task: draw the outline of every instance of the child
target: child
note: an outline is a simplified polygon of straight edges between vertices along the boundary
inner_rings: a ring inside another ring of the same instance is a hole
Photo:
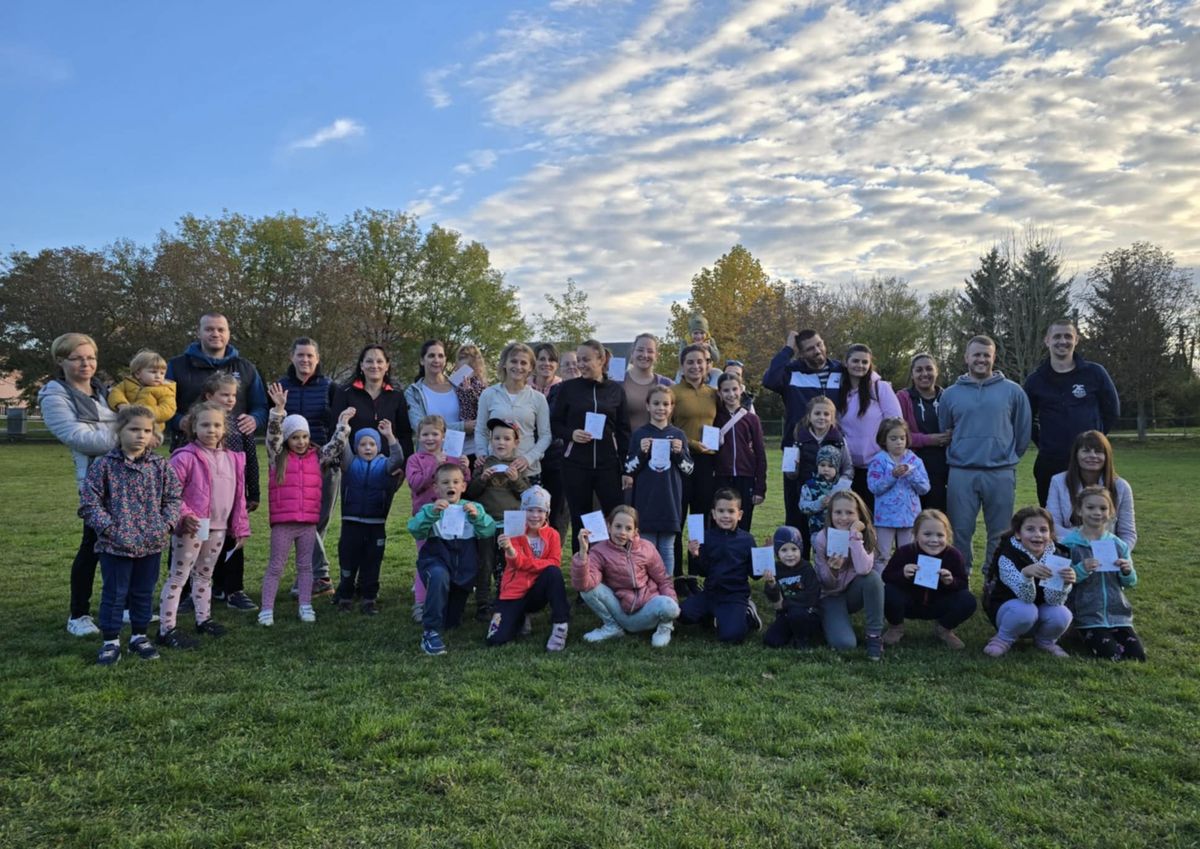
[[[948,517],[939,510],[927,509],[917,515],[912,528],[916,541],[899,546],[882,573],[885,586],[885,615],[890,626],[883,636],[884,645],[895,645],[903,638],[905,618],[935,620],[934,633],[952,650],[961,650],[965,645],[953,630],[975,612],[977,603],[969,588],[965,562],[960,552],[949,544],[953,534]],[[936,589],[915,585],[919,555],[926,555],[940,560],[939,581]]]
[[[557,531],[547,524],[550,507],[550,495],[538,485],[524,490],[520,504],[526,515],[526,533],[514,538],[499,534],[498,543],[506,558],[506,566],[500,586],[499,597],[491,618],[486,638],[487,646],[497,646],[509,642],[522,630],[529,614],[550,606],[552,619],[552,630],[545,649],[551,652],[563,651],[566,644],[570,611],[561,570],[561,540]]]
[[[502,524],[505,510],[520,510],[522,493],[531,486],[526,471],[517,471],[512,465],[517,456],[519,437],[519,427],[515,422],[493,418],[487,421],[489,433],[489,453],[483,462],[478,473],[468,484],[466,494],[468,499],[479,501],[492,519]],[[476,621],[488,621],[491,601],[491,587],[494,576],[498,591],[503,565],[495,540],[487,539],[479,542],[479,568],[475,583]]]
[[[653,386],[648,393],[646,404],[650,421],[632,433],[624,469],[623,489],[633,488],[633,505],[640,520],[639,535],[656,549],[669,575],[674,573],[674,545],[682,526],[683,475],[690,475],[694,467],[684,432],[670,423],[675,403],[674,390],[668,386]],[[652,458],[653,441],[657,439],[670,441],[669,458],[666,464]]]
[[[1085,644],[1095,657],[1112,660],[1146,660],[1144,648],[1132,625],[1132,610],[1123,590],[1136,586],[1137,581],[1128,544],[1108,530],[1116,514],[1116,509],[1110,490],[1104,486],[1097,485],[1081,488],[1074,501],[1074,514],[1080,518],[1080,526],[1069,531],[1062,543],[1069,550],[1076,577],[1073,604],[1076,628],[1081,632]],[[1092,554],[1091,544],[1098,540],[1111,540],[1117,551],[1116,571],[1099,571],[1101,564]]]
[[[801,488],[799,506],[807,521],[807,526],[810,534],[809,539],[824,528],[826,511],[830,496],[838,488],[841,459],[844,455],[843,451],[832,445],[822,445],[818,452],[815,472]]]
[[[709,367],[704,381],[715,388],[715,382],[722,372],[718,369],[712,368],[713,364],[721,362],[719,350],[717,344],[710,334],[708,321],[702,313],[698,311],[689,316],[687,341],[681,346],[680,358],[684,349],[691,345],[699,345],[705,347]],[[677,385],[682,379],[682,369],[674,378]]]
[[[423,611],[423,635],[420,642],[421,651],[429,655],[442,655],[447,651],[440,631],[458,626],[478,570],[476,541],[496,535],[496,524],[480,504],[460,500],[467,486],[462,468],[456,463],[446,462],[437,468],[435,478],[437,500],[422,507],[408,523],[408,530],[417,541],[425,541],[418,554],[417,567],[426,590],[426,601]],[[448,521],[446,514],[451,507],[461,507],[462,515]],[[461,529],[455,527],[461,520]]]
[[[220,637],[227,630],[211,618],[211,577],[227,537],[233,537],[233,547],[241,548],[250,531],[245,499],[245,456],[225,448],[226,410],[216,402],[204,401],[193,405],[187,416],[190,441],[171,455],[170,464],[182,486],[181,518],[171,539],[170,573],[161,590],[158,644],[175,649],[190,649],[198,647],[198,642],[180,632],[176,625],[179,603],[185,583],[192,577],[191,590],[197,633]]]
[[[146,634],[152,611],[151,599],[158,572],[165,536],[179,520],[181,484],[165,459],[148,449],[154,437],[155,416],[147,407],[128,404],[117,413],[115,427],[119,445],[92,463],[81,488],[79,515],[97,536],[96,550],[99,556],[102,578],[100,627],[104,643],[97,657],[97,664],[110,667],[120,661],[121,653],[119,638],[123,623],[122,609],[127,599],[131,626],[130,651],[143,660],[158,660],[159,654]]]
[[[888,417],[881,422],[876,435],[876,443],[881,450],[868,463],[867,480],[869,491],[875,496],[874,517],[878,543],[876,558],[880,569],[892,553],[893,543],[898,548],[912,543],[912,530],[916,517],[921,511],[920,496],[929,492],[930,482],[923,461],[910,450],[911,438],[907,424],[902,418]]]
[[[821,633],[820,584],[814,568],[802,558],[802,538],[798,529],[788,526],[781,526],[776,530],[773,540],[777,569],[764,575],[766,597],[777,610],[776,621],[764,632],[763,641],[766,646],[776,648],[788,646],[806,648],[816,645]]]
[[[380,571],[386,543],[386,521],[395,492],[401,482],[403,454],[389,419],[380,419],[378,429],[362,428],[355,435],[354,451],[349,446],[350,422],[356,411],[348,407],[339,416],[333,442],[339,447],[332,465],[341,468],[342,524],[338,547],[341,578],[333,600],[339,612],[350,612],[356,593],[360,600],[360,611],[366,615],[376,615]],[[381,454],[384,439],[388,442],[389,454]]]
[[[118,382],[109,390],[108,401],[111,409],[118,412],[126,405],[139,405],[151,410],[155,420],[155,433],[161,437],[164,433],[165,425],[175,414],[177,407],[175,382],[165,379],[167,364],[164,358],[154,351],[142,350],[135,355],[130,364],[130,376]]]
[[[598,642],[631,633],[653,630],[651,645],[661,649],[669,644],[680,609],[670,570],[666,568],[656,547],[639,535],[639,514],[635,507],[619,505],[610,512],[608,519],[608,539],[591,546],[591,531],[583,530],[580,535],[581,549],[571,560],[572,584],[586,604],[601,619],[601,627],[584,634],[585,642]]]
[[[720,402],[713,425],[721,429],[721,439],[714,469],[716,486],[731,488],[740,493],[744,507],[740,526],[742,530],[750,531],[755,506],[765,500],[767,463],[760,417],[742,407],[743,384],[738,376],[723,372],[717,385]]]
[[[715,617],[718,638],[721,642],[735,644],[741,642],[750,630],[761,630],[761,621],[750,595],[749,579],[752,575],[751,550],[755,545],[754,537],[739,527],[742,511],[740,496],[736,491],[727,488],[716,491],[711,513],[713,525],[706,529],[703,546],[695,540],[689,540],[689,553],[697,559],[698,573],[705,576],[703,590],[686,598],[681,606],[680,621],[689,624],[711,621]]]
[[[826,516],[826,527],[813,537],[814,567],[822,587],[822,623],[826,641],[837,651],[853,650],[857,643],[850,616],[859,609],[864,609],[866,618],[865,641],[868,660],[879,661],[883,655],[884,587],[874,557],[876,538],[869,511],[859,495],[850,490],[839,490],[830,496]],[[831,528],[849,532],[849,555],[829,554],[828,537]]]
[[[273,609],[279,583],[294,542],[296,553],[296,566],[299,595],[299,619],[306,624],[317,620],[311,603],[313,582],[312,558],[321,503],[323,467],[336,457],[339,446],[331,441],[320,454],[311,444],[308,421],[299,414],[286,415],[287,392],[276,382],[267,387],[273,406],[270,412],[266,437],[269,472],[269,498],[271,534],[269,563],[262,584],[262,601],[257,623],[268,627],[274,624]]]
[[[1045,508],[1031,506],[1020,509],[1013,517],[1010,535],[1004,538],[998,546],[984,575],[983,606],[998,631],[983,649],[988,657],[1003,657],[1022,634],[1033,633],[1035,647],[1055,657],[1066,657],[1067,653],[1056,643],[1070,625],[1073,617],[1065,603],[1076,578],[1075,570],[1067,566],[1056,571],[1062,579],[1064,589],[1042,587],[1042,582],[1053,577],[1056,572],[1042,562],[1047,555],[1069,553],[1054,544],[1053,517]]]
[[[815,473],[817,458],[820,449],[827,445],[838,449],[839,464],[834,490],[848,489],[851,485],[854,471],[842,433],[836,422],[837,415],[835,403],[825,395],[817,395],[808,402],[805,414],[796,426],[788,444],[798,448],[797,464],[793,470],[785,472],[785,477],[807,482]],[[803,556],[806,560],[811,556],[812,533],[797,500],[796,504],[785,504],[786,525],[799,527],[804,543]]]
[[[744,373],[744,362],[734,359],[729,359],[725,361],[724,373],[735,375],[739,380],[743,388],[740,404],[749,413],[756,413],[753,402],[755,397],[754,393],[750,392],[747,385]]]
[[[437,469],[442,463],[453,460],[445,455],[443,449],[447,428],[444,418],[439,415],[427,415],[419,421],[417,450],[406,461],[405,474],[412,498],[412,515],[416,515],[421,508],[436,499],[435,485]],[[414,601],[412,612],[413,620],[419,624],[422,620],[426,591],[418,573],[414,575],[413,585]],[[470,467],[466,456],[456,458],[463,469],[466,481],[470,481]],[[416,544],[418,553],[424,542],[419,540]]]

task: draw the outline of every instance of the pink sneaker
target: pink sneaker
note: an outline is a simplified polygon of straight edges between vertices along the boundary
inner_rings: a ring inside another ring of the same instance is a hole
[[[1065,650],[1054,641],[1049,641],[1035,640],[1035,647],[1049,654],[1054,657],[1061,658],[1066,658],[1070,656]]]
[[[993,657],[1000,657],[1007,653],[1011,647],[1011,644],[995,635],[986,645],[983,651],[986,656]]]

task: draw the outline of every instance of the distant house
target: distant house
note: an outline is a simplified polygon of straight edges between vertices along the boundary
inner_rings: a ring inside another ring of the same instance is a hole
[[[24,408],[28,405],[20,396],[20,391],[18,387],[18,382],[21,376],[20,372],[14,371],[8,373],[0,374],[0,408]]]

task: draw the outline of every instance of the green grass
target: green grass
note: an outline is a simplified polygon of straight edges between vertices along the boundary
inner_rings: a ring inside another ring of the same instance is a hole
[[[195,653],[170,653],[154,665],[127,658],[113,670],[93,666],[97,642],[65,634],[69,564],[80,534],[66,450],[56,445],[0,447],[6,588],[0,597],[0,847],[480,846],[637,847],[824,846],[1004,847],[1200,846],[1200,707],[1197,566],[1200,542],[1193,499],[1200,445],[1183,442],[1120,447],[1119,467],[1137,493],[1140,540],[1135,556],[1141,583],[1131,596],[1150,664],[1104,664],[1078,657],[1062,662],[1020,648],[998,662],[981,656],[990,628],[979,614],[960,629],[969,649],[955,656],[933,640],[927,623],[912,623],[904,642],[876,666],[854,653],[770,651],[753,642],[731,649],[692,629],[680,628],[669,649],[654,652],[643,637],[588,647],[579,636],[594,624],[586,610],[575,615],[568,651],[557,657],[544,653],[547,619],[539,615],[533,639],[487,650],[475,622],[449,636],[450,655],[428,659],[417,652],[419,629],[407,616],[414,551],[402,528],[408,491],[400,493],[390,526],[380,617],[338,616],[320,604],[316,626],[301,626],[290,599],[281,600],[275,629],[256,629],[252,617],[218,609],[231,634]],[[247,562],[252,594],[266,562],[266,516],[258,513]],[[756,536],[768,536],[782,516],[777,473],[767,503],[756,515]],[[1033,500],[1028,460],[1020,472],[1019,504]]]

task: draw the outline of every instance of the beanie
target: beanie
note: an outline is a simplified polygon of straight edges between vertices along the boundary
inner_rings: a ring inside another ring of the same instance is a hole
[[[801,533],[794,527],[785,525],[777,528],[773,538],[773,544],[775,555],[778,556],[780,549],[787,544],[794,544],[803,551]]]
[[[358,444],[364,437],[368,437],[374,440],[377,449],[382,449],[383,445],[381,434],[375,428],[362,428],[355,436],[355,448],[357,451]]]
[[[282,436],[284,443],[294,434],[298,432],[311,433],[307,419],[303,416],[298,414],[292,414],[285,417],[282,423]]]
[[[827,463],[838,469],[841,462],[841,452],[836,446],[830,445],[824,445],[818,451],[816,459],[816,464]]]
[[[688,325],[689,333],[700,331],[707,333],[709,332],[709,325],[707,320],[702,313],[696,312],[689,319]]]
[[[526,510],[529,509],[541,509],[548,512],[550,510],[551,500],[549,492],[540,486],[533,486],[528,489],[522,494],[521,501],[521,508]]]

